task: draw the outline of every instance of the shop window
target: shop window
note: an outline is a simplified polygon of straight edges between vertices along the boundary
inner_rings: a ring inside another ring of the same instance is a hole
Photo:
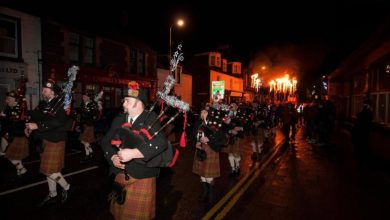
[[[20,27],[20,21],[15,18],[7,17],[0,15],[0,56],[4,57],[13,58],[19,58],[20,54],[19,53],[21,45],[20,42],[20,35],[19,31]]]

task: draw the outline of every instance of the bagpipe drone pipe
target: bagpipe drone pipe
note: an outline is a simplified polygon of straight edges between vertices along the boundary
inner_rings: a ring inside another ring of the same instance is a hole
[[[209,139],[208,145],[215,151],[218,152],[220,151],[222,147],[226,147],[227,133],[228,128],[227,123],[227,119],[228,115],[227,112],[221,109],[216,109],[212,107],[210,107],[206,121],[202,120],[201,121],[197,127],[196,125],[198,133],[203,132],[205,136]]]
[[[173,88],[176,82],[172,75],[170,73],[165,80],[161,91],[157,91],[157,99],[146,112],[146,115],[141,123],[141,127],[136,129],[126,123],[117,129],[111,142],[112,145],[121,148],[135,148],[152,147],[151,142],[160,136],[165,127],[176,119],[180,114],[184,113],[184,124],[182,138],[180,146],[185,147],[185,136],[186,114],[190,109],[189,104],[169,94]],[[179,151],[167,141],[168,148],[160,154],[148,161],[145,161],[141,159],[135,159],[136,162],[144,164],[149,167],[172,167],[175,163],[178,157]],[[181,50],[181,43],[171,61],[171,72],[174,72],[179,61],[184,60]],[[169,108],[174,108],[177,112],[167,120],[160,127],[159,125],[162,118]],[[165,106],[161,108],[161,111],[157,117],[153,110],[160,103]]]
[[[41,101],[37,108],[32,111],[30,116],[33,121],[41,120],[45,119],[50,120],[50,117],[54,117],[59,109],[63,108],[67,115],[71,114],[70,108],[72,96],[72,91],[73,83],[76,79],[77,72],[80,67],[72,65],[68,70],[67,74],[68,80],[62,89],[60,93],[54,100],[50,105],[44,105]],[[71,131],[73,128],[74,120],[69,117],[67,117],[65,124],[60,131],[66,130],[64,131]]]
[[[71,99],[71,90],[73,86],[73,81],[75,81],[77,72],[80,68],[76,66],[71,66],[68,70],[67,74],[68,76],[68,81],[63,88],[53,86],[53,89],[57,89],[62,91],[57,91],[59,94],[50,102],[40,101],[37,107],[29,112],[29,119],[28,121],[37,123],[41,122],[45,122],[50,123],[56,115],[58,111],[62,108],[67,116],[63,117],[63,126],[56,128],[56,131],[69,131],[73,130],[74,125],[75,121],[67,115],[71,113],[70,109]],[[30,143],[36,146],[38,151],[43,150],[42,145],[42,133],[37,130],[33,130],[30,134],[29,139]]]

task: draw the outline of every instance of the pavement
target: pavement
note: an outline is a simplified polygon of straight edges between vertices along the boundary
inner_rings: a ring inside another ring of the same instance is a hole
[[[290,145],[285,145],[282,149],[283,155],[275,159],[251,185],[240,199],[229,212],[224,214],[223,219],[340,219],[390,219],[390,179],[384,167],[376,166],[381,163],[374,163],[361,165],[354,158],[349,136],[344,130],[338,130],[333,137],[330,146],[318,146],[306,143],[300,131],[297,136],[297,143]]]

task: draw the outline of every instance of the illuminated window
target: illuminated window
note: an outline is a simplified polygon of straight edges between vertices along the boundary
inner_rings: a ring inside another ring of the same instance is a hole
[[[227,60],[225,59],[223,59],[223,65],[222,63],[223,72],[227,72],[227,67],[228,69],[227,64]]]
[[[222,66],[221,65],[221,63],[220,56],[216,55],[216,64],[214,64],[218,67]]]

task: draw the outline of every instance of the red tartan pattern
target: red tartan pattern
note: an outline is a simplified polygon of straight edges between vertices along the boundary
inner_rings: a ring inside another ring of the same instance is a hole
[[[215,178],[220,177],[220,167],[219,152],[216,152],[211,149],[209,145],[205,144],[202,144],[203,148],[206,152],[207,156],[207,159],[203,161],[200,161],[196,159],[196,155],[195,155],[192,172],[199,175],[200,176],[208,178]]]
[[[110,211],[113,216],[115,220],[144,219],[151,219],[155,218],[156,190],[156,177],[141,179],[136,179],[130,176],[130,180],[126,181],[123,173],[116,175],[115,181],[124,186],[127,192],[126,197],[125,203],[122,205],[117,204],[114,200],[111,203]]]
[[[5,157],[6,158],[10,160],[21,160],[26,158],[29,154],[29,149],[28,142],[27,138],[23,137],[15,137],[12,142],[8,145]]]
[[[242,155],[243,149],[241,149],[240,144],[240,139],[238,138],[234,144],[229,144],[228,147],[222,149],[222,152],[227,153],[231,153],[237,155]]]
[[[44,147],[44,151],[41,153],[41,157],[40,172],[48,176],[49,175],[54,174],[52,173],[60,172],[64,166],[65,148],[65,141],[56,142],[50,142],[44,139],[43,143]]]
[[[83,131],[80,135],[80,141],[85,141],[83,142],[91,143],[95,142],[94,128],[93,126],[83,125]]]

